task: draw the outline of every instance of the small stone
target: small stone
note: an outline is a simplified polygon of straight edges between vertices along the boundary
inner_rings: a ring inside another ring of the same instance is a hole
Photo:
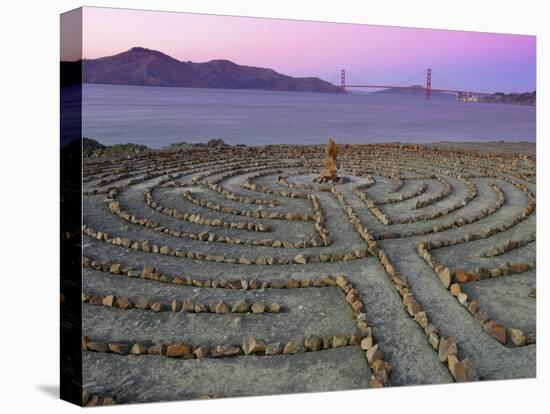
[[[194,305],[191,301],[187,300],[182,305],[181,311],[184,312],[194,312]]]
[[[283,350],[283,354],[294,354],[300,352],[302,349],[300,342],[293,340],[291,340],[285,345]]]
[[[108,352],[109,348],[107,344],[105,342],[101,341],[88,341],[86,344],[88,350],[94,351],[97,352]]]
[[[193,354],[197,357],[195,358],[201,359],[207,356],[207,355],[209,351],[209,347],[204,345],[197,348],[193,351]]]
[[[177,312],[181,311],[182,305],[182,304],[180,301],[176,300],[172,300],[171,305],[171,311],[173,312]]]
[[[257,314],[266,312],[265,311],[265,305],[261,303],[254,303],[253,305],[252,303],[251,309],[252,313]]]
[[[166,308],[166,306],[160,302],[155,302],[150,305],[150,309],[154,311],[155,312],[160,312],[165,310]]]
[[[457,297],[458,300],[460,304],[464,305],[467,301],[468,299],[468,295],[465,293],[461,292]]]
[[[346,346],[347,344],[347,338],[344,336],[333,336],[332,339],[332,346],[333,348],[337,348],[342,346]]]
[[[243,342],[242,347],[244,354],[247,355],[265,351],[266,347],[264,343],[257,341],[255,338],[251,337],[247,337]]]
[[[236,313],[244,313],[248,312],[249,308],[249,307],[248,303],[244,300],[240,300],[236,302],[232,305],[231,312]]]
[[[507,344],[507,334],[506,329],[502,328],[504,327],[499,326],[497,322],[493,320],[490,320],[483,325],[484,329],[500,342],[503,344]]]
[[[130,350],[130,349],[129,345],[125,344],[117,343],[109,343],[109,350],[114,353],[120,354],[121,355],[125,355],[129,354]]]
[[[214,307],[215,314],[216,313],[221,314],[225,314],[230,312],[230,308],[229,307],[224,301],[219,301],[221,302],[216,303]]]
[[[438,277],[445,287],[445,288],[449,288],[449,287],[451,283],[451,272],[449,268],[442,266],[437,273]]]
[[[459,362],[457,357],[455,356],[457,355],[449,355],[447,361],[448,366],[449,370],[453,376],[454,377],[456,378],[456,372],[455,374],[456,364]]]
[[[383,359],[383,355],[381,351],[378,348],[378,344],[372,346],[366,353],[367,360],[371,368],[375,360],[379,359]]]
[[[275,313],[277,314],[281,312],[281,305],[280,305],[277,303],[273,303],[268,305],[267,310],[268,313]]]
[[[455,364],[455,378],[457,382],[466,382],[479,380],[477,374],[475,367],[472,362],[469,358],[465,358],[465,359]]]
[[[196,313],[202,313],[207,312],[207,309],[205,305],[203,304],[198,304],[198,303],[194,305],[194,307],[193,311]]]
[[[458,296],[461,292],[461,287],[459,283],[455,283],[450,286],[450,291],[453,296],[458,297]]]
[[[521,346],[525,345],[526,341],[526,337],[525,335],[521,330],[513,328],[509,328],[508,331],[508,335],[512,343],[517,346]]]
[[[300,264],[306,264],[307,262],[307,257],[303,254],[298,254],[300,255],[296,255],[293,260],[294,260],[295,263]]]
[[[124,297],[117,297],[116,302],[116,306],[122,309],[129,309],[132,307],[132,303],[130,302],[128,298]]]
[[[300,283],[298,280],[294,279],[291,278],[286,281],[286,288],[296,288],[300,287]]]
[[[414,314],[414,320],[423,328],[425,328],[428,324],[428,319],[426,313],[427,312],[422,311]]]
[[[372,336],[368,336],[361,341],[360,345],[361,349],[367,351],[373,347],[373,340]]]
[[[95,305],[102,305],[103,303],[103,297],[100,295],[94,295],[90,298],[89,302],[90,304]]]
[[[227,345],[219,345],[215,347],[215,353],[219,356],[234,356],[242,354],[242,349],[239,347]]]
[[[340,275],[336,277],[336,283],[339,287],[343,289],[347,284],[347,281],[344,276]]]
[[[457,355],[457,347],[455,339],[451,337],[442,337],[439,342],[439,347],[438,352],[439,360],[442,362],[446,362],[450,354],[451,355]]]
[[[134,355],[136,355],[147,354],[148,350],[148,348],[145,344],[139,343],[135,343],[130,350],[130,353]]]
[[[528,296],[531,298],[536,299],[536,288],[534,288],[529,294]]]
[[[178,357],[182,357],[186,354],[190,354],[191,352],[191,347],[183,343],[177,343],[179,344],[175,344],[167,346],[166,351],[166,356],[175,358]]]
[[[271,355],[280,354],[282,351],[282,347],[280,342],[273,342],[275,343],[270,343],[266,345],[265,352],[266,355]]]
[[[306,339],[304,344],[306,349],[310,351],[316,351],[320,350],[322,342],[320,337],[316,336],[317,335],[312,335]]]
[[[137,309],[145,309],[143,310],[149,309],[150,305],[150,301],[149,298],[143,297],[141,297],[136,301],[135,306]]]
[[[149,354],[156,355],[166,355],[166,352],[167,348],[165,344],[158,344],[151,346],[147,349],[147,353]]]

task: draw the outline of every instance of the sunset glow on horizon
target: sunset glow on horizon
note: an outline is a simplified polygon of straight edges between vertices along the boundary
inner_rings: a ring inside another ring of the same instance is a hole
[[[266,67],[290,76],[316,76],[338,85],[340,70],[345,68],[350,77],[369,83],[399,84],[431,68],[436,76],[432,82],[432,87],[454,86],[471,90],[493,92],[522,92],[536,90],[536,37],[532,36],[381,26],[272,19],[85,7],[83,14],[83,57],[89,59],[118,54],[136,46],[158,50],[179,60],[201,62],[216,59],[227,59],[242,65]],[[445,85],[440,79],[444,79],[450,85]]]

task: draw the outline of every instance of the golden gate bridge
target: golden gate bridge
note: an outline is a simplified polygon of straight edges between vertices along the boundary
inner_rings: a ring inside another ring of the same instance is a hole
[[[347,82],[345,69],[341,69],[340,78],[340,89],[341,93],[346,93],[347,89],[354,88],[392,89],[405,89],[418,91],[420,88],[424,89],[426,98],[430,100],[432,92],[454,93],[457,97],[457,100],[470,101],[476,100],[476,97],[484,95],[490,95],[490,93],[484,92],[467,90],[454,87],[434,72],[433,73],[431,68],[428,68],[425,73],[425,86],[413,85],[407,84],[417,79],[424,76],[424,72],[413,77],[399,84],[390,85],[386,84],[367,83],[356,80],[349,83]],[[441,88],[439,87],[436,88],[432,87],[432,75],[445,86]]]

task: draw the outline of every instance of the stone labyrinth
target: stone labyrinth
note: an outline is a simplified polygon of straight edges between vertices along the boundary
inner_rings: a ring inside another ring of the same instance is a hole
[[[83,385],[97,404],[104,397],[119,403],[338,390],[389,386],[532,377],[536,374],[535,261],[535,156],[388,144],[384,145],[338,145],[338,171],[343,180],[334,185],[313,182],[322,167],[324,146],[217,147],[183,151],[159,151],[122,159],[84,159],[83,288]]]

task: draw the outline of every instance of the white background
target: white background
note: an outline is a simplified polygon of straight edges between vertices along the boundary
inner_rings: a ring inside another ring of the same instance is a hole
[[[59,42],[59,13],[82,6],[81,2],[68,0],[42,1],[9,0],[2,4],[0,27],[0,135],[0,192],[0,316],[0,408],[4,413],[21,412],[75,412],[78,408],[58,399],[59,356],[58,302],[59,156],[58,68]],[[483,409],[499,413],[542,412],[535,406],[544,404],[543,388],[549,389],[547,336],[543,325],[548,319],[547,291],[544,281],[549,268],[548,251],[548,224],[545,220],[549,191],[543,188],[549,177],[549,104],[547,95],[550,78],[548,12],[543,1],[465,0],[339,1],[233,0],[224,2],[211,0],[139,0],[97,1],[89,0],[84,4],[89,5],[285,18],[499,32],[537,35],[537,96],[538,197],[537,201],[538,219],[538,330],[537,347],[538,378],[534,380],[504,381],[457,385],[388,388],[380,390],[307,394],[124,406],[101,409],[125,413],[194,411],[224,413],[254,411],[263,413],[300,412],[392,412],[475,413]]]

